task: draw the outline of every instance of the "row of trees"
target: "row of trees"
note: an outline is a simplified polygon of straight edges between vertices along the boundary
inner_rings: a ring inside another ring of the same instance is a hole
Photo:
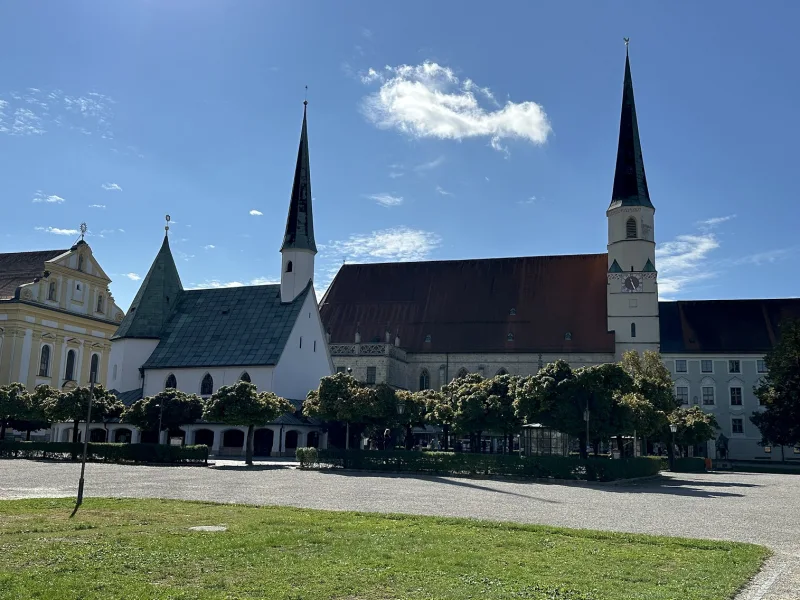
[[[29,440],[30,432],[58,422],[73,422],[72,441],[78,441],[79,423],[87,418],[90,396],[92,400],[92,423],[106,423],[116,419],[145,431],[167,431],[202,420],[248,427],[246,458],[248,464],[252,464],[254,430],[256,426],[271,422],[283,414],[294,412],[294,407],[289,401],[270,392],[258,392],[253,384],[241,381],[233,385],[220,387],[208,400],[173,389],[167,389],[153,396],[139,400],[127,408],[112,394],[101,386],[81,387],[60,391],[44,385],[38,386],[31,394],[22,384],[16,383],[0,387],[0,439],[4,438],[7,427],[27,432]]]
[[[524,423],[539,423],[581,439],[581,455],[586,456],[587,445],[592,444],[597,449],[600,441],[615,437],[621,449],[623,436],[634,434],[668,443],[673,437],[669,425],[677,424],[676,443],[687,446],[713,438],[717,427],[715,419],[698,408],[680,408],[674,396],[671,376],[656,352],[627,352],[619,364],[609,364],[573,369],[564,360],[548,364],[535,375],[524,377],[506,375],[484,378],[477,374],[469,374],[444,386],[441,391],[425,390],[414,393],[394,389],[387,385],[368,386],[343,373],[323,378],[318,389],[310,392],[304,404],[304,414],[329,421],[341,421],[349,427],[357,424],[381,449],[386,441],[381,433],[387,429],[403,428],[407,449],[412,446],[412,428],[427,423],[443,427],[444,447],[448,448],[450,432],[470,437],[472,450],[479,449],[481,436],[488,431],[503,434],[510,442]],[[588,440],[585,416],[586,409],[589,413]],[[346,438],[349,447],[349,432]]]

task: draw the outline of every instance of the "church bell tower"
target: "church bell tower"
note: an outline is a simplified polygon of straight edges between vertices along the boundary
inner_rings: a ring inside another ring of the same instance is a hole
[[[618,149],[611,204],[607,210],[608,232],[608,274],[607,297],[608,329],[615,332],[617,359],[627,350],[659,350],[660,342],[657,277],[655,256],[654,221],[655,209],[650,199],[646,179],[635,108],[633,87],[626,39],[626,57]]]

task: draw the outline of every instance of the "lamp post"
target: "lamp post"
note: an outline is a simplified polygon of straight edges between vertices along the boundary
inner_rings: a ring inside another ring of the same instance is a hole
[[[670,470],[673,471],[674,469],[675,442],[675,434],[678,428],[677,424],[673,423],[670,423],[669,427],[671,434],[671,445],[669,454],[670,460]]]
[[[350,428],[349,425],[350,425],[349,421],[346,421],[346,439],[345,450],[349,450],[349,445],[350,437],[349,432]],[[347,367],[347,372],[348,376],[352,376],[352,369],[351,367]]]
[[[587,401],[587,406],[583,413],[583,417],[586,424],[586,452],[588,458],[588,451],[590,432],[590,413],[589,409],[588,400]]]
[[[166,401],[162,401],[157,405],[159,408],[159,419],[157,435],[158,435],[158,444],[161,444],[161,433],[163,414],[163,408]]]
[[[84,443],[81,468],[77,498],[75,510],[82,504],[84,488],[84,480],[86,460],[87,458],[89,434],[89,425],[91,420],[91,416],[93,397],[94,384],[96,379],[96,371],[90,368],[89,381],[89,398],[86,423],[84,434]]]
[[[397,415],[402,416],[405,411],[405,401],[398,401],[396,407]],[[409,450],[410,442],[408,432],[408,428],[406,428],[406,440],[405,442],[406,450]]]

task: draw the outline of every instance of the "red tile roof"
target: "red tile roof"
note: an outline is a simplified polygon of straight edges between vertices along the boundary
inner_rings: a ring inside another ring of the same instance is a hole
[[[67,248],[59,250],[54,250],[8,253],[0,253],[0,300],[5,300],[13,298],[18,287],[24,284],[33,282],[34,278],[41,277],[45,269],[45,262],[69,251]]]
[[[320,304],[321,315],[333,343],[352,343],[358,323],[362,343],[384,340],[387,327],[393,340],[398,331],[402,348],[412,352],[460,352],[477,353],[506,352],[593,352],[614,353],[614,334],[607,331],[606,289],[607,254],[592,254],[467,260],[343,265]]]

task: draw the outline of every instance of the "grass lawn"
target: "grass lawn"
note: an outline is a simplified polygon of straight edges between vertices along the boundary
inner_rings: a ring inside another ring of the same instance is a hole
[[[677,599],[681,600],[728,599],[757,571],[769,551],[754,545],[607,533],[443,518],[353,513],[156,500],[88,499],[74,518],[69,518],[73,503],[62,498],[0,502],[0,598],[97,599],[149,599],[232,598],[379,600],[398,599],[497,599],[572,600]],[[224,525],[229,530],[219,533],[189,531],[189,526]]]

